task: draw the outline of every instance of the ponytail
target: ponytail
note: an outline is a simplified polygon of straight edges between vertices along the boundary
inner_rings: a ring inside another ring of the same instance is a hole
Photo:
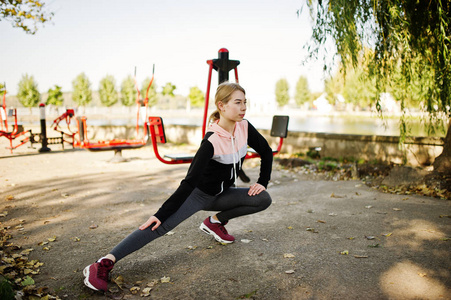
[[[220,119],[220,114],[218,110],[216,109],[210,116],[208,122],[208,124],[211,124],[215,122]]]

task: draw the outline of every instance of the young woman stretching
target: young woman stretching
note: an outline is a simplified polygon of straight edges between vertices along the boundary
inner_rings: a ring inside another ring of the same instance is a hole
[[[155,239],[164,235],[192,215],[201,210],[220,212],[204,220],[200,227],[202,231],[213,236],[218,241],[222,243],[231,243],[235,240],[224,227],[230,219],[262,211],[271,205],[271,199],[266,190],[271,174],[273,157],[271,149],[265,139],[247,120],[243,120],[246,110],[245,90],[239,84],[226,82],[219,85],[216,93],[215,102],[217,109],[210,117],[212,124],[209,128],[189,168],[186,176],[176,191],[164,203],[158,211],[136,230],[129,235],[106,255],[93,264],[86,267],[83,272],[85,285],[94,290],[106,291],[108,276],[114,264],[124,257],[141,248]],[[246,154],[248,145],[258,152],[261,157],[261,166],[258,180],[248,188],[236,188],[234,185]]]

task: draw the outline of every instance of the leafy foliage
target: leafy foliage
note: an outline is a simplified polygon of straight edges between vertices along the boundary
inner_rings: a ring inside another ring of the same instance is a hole
[[[443,151],[434,161],[434,171],[451,173],[451,36],[451,1],[434,0],[424,1],[382,0],[352,0],[316,1],[307,1],[314,24],[311,42],[308,46],[309,58],[317,58],[322,49],[331,44],[335,46],[335,53],[340,59],[345,72],[350,65],[356,66],[363,53],[364,46],[374,50],[374,54],[369,59],[367,76],[376,76],[376,88],[375,107],[381,112],[380,94],[391,89],[400,96],[402,114],[400,120],[400,142],[404,140],[408,131],[408,125],[405,121],[406,117],[406,101],[411,101],[409,91],[420,79],[422,86],[421,94],[425,97],[419,100],[418,106],[428,113],[428,127],[443,126],[442,120],[449,117],[448,132],[446,136]],[[325,67],[326,71],[333,64],[326,62]]]
[[[61,92],[62,87],[55,85],[53,89],[51,87],[48,91],[48,97],[46,101],[46,105],[49,105],[60,106],[63,104],[64,100],[62,90]]]
[[[10,22],[13,27],[22,28],[26,33],[33,34],[37,32],[38,28],[38,24],[43,24],[51,20],[53,16],[53,12],[47,12],[44,1],[36,0],[2,0],[0,3],[0,20],[6,20]]]
[[[288,92],[289,90],[289,85],[287,80],[283,78],[277,81],[275,91],[276,101],[280,107],[282,107],[289,103],[289,94]]]
[[[297,105],[301,105],[305,103],[310,101],[312,98],[312,96],[308,86],[308,81],[306,77],[302,76],[298,79],[296,86],[295,99]]]
[[[168,83],[167,82],[163,88],[162,93],[164,96],[168,95],[166,96],[174,97],[174,91],[176,88],[176,86],[169,82]]]
[[[375,103],[377,94],[375,86],[376,77],[368,75],[368,69],[369,57],[373,54],[369,49],[365,49],[365,53],[363,57],[359,59],[358,64],[354,66],[352,65],[346,68],[341,65],[340,71],[339,71],[333,76],[325,81],[325,88],[328,100],[332,102],[336,102],[340,93],[344,98],[345,102],[361,109],[365,110],[370,108],[372,103]]]
[[[26,74],[24,75],[23,75],[21,80],[18,85],[18,91],[17,96],[20,103],[25,107],[29,107],[29,108],[33,107],[37,105],[41,99],[41,96],[38,90],[38,88],[37,84],[34,79],[33,76],[28,76],[30,75]]]
[[[2,262],[0,269],[0,299],[60,299],[49,292],[47,287],[37,287],[33,278],[33,276],[40,274],[42,268],[44,263],[29,258],[30,253],[34,251],[34,248],[24,249],[11,241],[13,237],[5,225],[4,227],[0,229],[0,258]],[[24,220],[20,220],[21,224],[17,226],[23,228],[23,224]],[[7,215],[7,212],[2,212],[2,216]],[[16,291],[19,298],[15,298]]]
[[[0,83],[0,96],[4,96],[2,95],[4,94],[6,90],[6,86],[4,84]]]
[[[291,156],[277,160],[278,163],[285,168],[306,174],[321,175],[327,180],[339,181],[356,180],[360,180],[368,186],[386,193],[406,195],[419,195],[433,197],[445,200],[451,200],[451,176],[433,174],[425,178],[424,182],[389,187],[381,183],[389,175],[394,165],[375,161],[371,162],[361,160],[357,161],[353,158],[344,158],[339,160],[326,157],[322,158],[319,157],[302,159],[298,157],[300,155],[291,155]]]
[[[436,121],[435,116],[441,112],[449,115],[451,108],[451,35],[451,1],[432,0],[428,1],[351,0],[319,1],[309,0],[307,4],[315,24],[313,29],[312,40],[308,47],[310,58],[318,58],[321,49],[332,42],[345,70],[350,66],[356,66],[363,55],[365,46],[374,49],[373,55],[367,58],[369,68],[366,76],[376,75],[376,86],[378,94],[387,90],[391,84],[399,89],[406,90],[415,83],[415,74],[420,77],[426,69],[433,75],[430,84],[425,86],[424,109],[430,113],[432,122]],[[376,97],[376,107],[380,109],[379,97]],[[331,67],[330,62],[324,69]],[[406,101],[403,96],[400,101]]]
[[[73,101],[79,105],[79,106],[83,106],[88,104],[92,101],[92,97],[91,84],[87,76],[83,73],[80,73],[72,83],[73,87],[73,92],[72,97]]]
[[[99,90],[99,95],[101,103],[107,107],[109,107],[117,103],[118,99],[118,93],[117,93],[115,85],[116,85],[114,77],[111,75],[107,75],[100,81]]]
[[[205,99],[204,93],[197,87],[192,87],[191,89],[190,87],[190,92],[188,96],[188,97],[192,106],[197,107],[201,107],[204,105]]]
[[[122,104],[126,106],[130,106],[134,104],[136,100],[138,91],[136,91],[133,76],[129,75],[122,81],[121,88],[121,97],[120,99]]]

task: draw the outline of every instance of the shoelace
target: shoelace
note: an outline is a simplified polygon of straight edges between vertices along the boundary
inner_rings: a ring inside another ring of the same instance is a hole
[[[221,224],[220,226],[219,224],[219,229],[225,234],[227,235],[228,233],[224,226]]]
[[[102,260],[99,264],[98,270],[97,273],[97,277],[103,280],[107,281],[108,279],[109,268],[103,264],[103,262]]]

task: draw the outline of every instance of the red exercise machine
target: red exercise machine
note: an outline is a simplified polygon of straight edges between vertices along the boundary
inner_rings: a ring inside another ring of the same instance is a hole
[[[202,130],[202,136],[204,136],[206,131],[207,125],[208,112],[210,92],[212,71],[214,68],[218,73],[218,84],[223,82],[229,80],[229,71],[234,70],[235,79],[238,84],[238,74],[237,67],[241,62],[237,60],[230,60],[228,50],[224,48],[221,48],[218,53],[218,59],[207,60],[207,64],[209,65],[209,70],[207,88],[205,100],[204,112]],[[162,157],[159,153],[157,143],[166,143],[163,121],[161,117],[150,116],[148,123],[153,149],[156,157],[162,162],[166,164],[176,164],[189,163],[193,160],[193,156],[184,154],[166,155]],[[279,137],[279,143],[276,150],[273,150],[273,155],[279,153],[283,143],[283,139],[287,137],[289,116],[274,116],[272,125],[270,135],[274,137]],[[250,149],[245,158],[254,158],[260,156],[252,149]]]
[[[32,131],[29,130],[23,131],[23,126],[18,124],[17,119],[17,108],[12,108],[7,111],[6,104],[6,95],[7,91],[5,86],[3,97],[3,103],[0,110],[0,120],[1,124],[0,137],[3,136],[9,140],[10,144],[9,148],[11,152],[18,147],[28,142],[30,137],[24,136],[27,133]],[[11,132],[8,127],[8,117],[14,117],[14,126],[13,124]],[[19,144],[13,146],[13,140],[20,137],[22,136],[25,138],[19,142]]]

